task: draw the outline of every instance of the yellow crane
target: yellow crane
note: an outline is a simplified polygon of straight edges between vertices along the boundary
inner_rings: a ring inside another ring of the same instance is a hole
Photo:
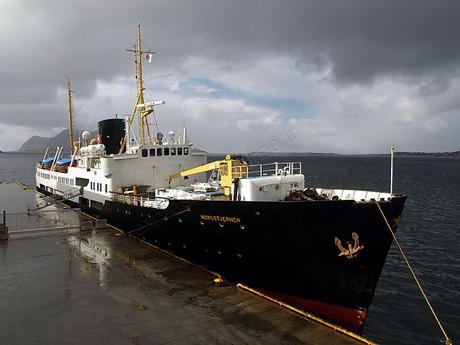
[[[181,171],[175,174],[169,176],[169,183],[174,179],[181,177],[184,177],[196,174],[209,171],[218,170],[220,178],[220,186],[223,187],[225,196],[229,196],[231,193],[231,189],[234,178],[243,178],[248,177],[248,167],[247,163],[240,158],[232,155],[227,155],[224,160],[219,160],[215,161],[193,168]]]

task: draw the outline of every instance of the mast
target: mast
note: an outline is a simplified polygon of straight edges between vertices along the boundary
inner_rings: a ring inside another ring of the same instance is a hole
[[[143,87],[142,64],[141,36],[140,27],[140,23],[138,23],[138,30],[136,50],[136,57],[135,61],[136,65],[136,75],[138,91],[137,92],[137,102],[136,106],[144,103]],[[144,109],[144,107],[136,107],[138,114],[139,136],[140,143],[143,144],[145,139],[144,128],[144,118],[142,112]]]
[[[69,132],[69,137],[70,151],[70,155],[73,155],[74,143],[73,123],[72,112],[72,92],[70,85],[70,80],[68,77],[67,82],[68,103],[68,112]]]
[[[125,49],[129,52],[135,53],[136,76],[137,86],[137,100],[128,122],[128,128],[130,128],[137,113],[138,123],[138,141],[140,145],[146,143],[146,133],[148,138],[148,143],[152,143],[152,139],[147,116],[153,112],[153,107],[145,104],[144,99],[144,95],[142,63],[142,54],[153,54],[156,52],[148,51],[142,51],[141,34],[141,26],[139,22],[138,24],[137,42],[133,50],[131,49]],[[122,141],[119,153],[123,153],[126,148],[127,136],[126,134]]]

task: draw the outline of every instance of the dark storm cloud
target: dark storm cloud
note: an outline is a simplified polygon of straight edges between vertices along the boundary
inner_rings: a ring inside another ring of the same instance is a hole
[[[66,127],[67,123],[66,110],[64,105],[61,107],[53,105],[7,105],[1,107],[1,121],[6,124],[16,126],[23,126],[41,130],[46,129],[52,129]]]
[[[65,87],[65,76],[72,77],[79,97],[91,97],[95,91],[96,79],[110,80],[118,75],[132,75],[131,56],[123,51],[134,43],[137,22],[142,21],[145,46],[158,51],[161,55],[155,68],[160,71],[166,67],[177,68],[185,55],[202,54],[210,59],[216,58],[233,62],[255,59],[271,54],[295,56],[299,62],[316,63],[318,67],[331,66],[334,79],[345,85],[373,81],[376,77],[398,75],[413,78],[434,76],[448,80],[457,69],[460,61],[460,46],[457,42],[460,32],[460,1],[396,0],[377,1],[361,0],[300,1],[256,0],[214,1],[210,0],[180,1],[140,1],[118,2],[101,0],[95,1],[7,1],[0,5],[2,18],[0,42],[3,46],[0,55],[0,104],[42,104],[55,100],[57,89]],[[4,106],[0,110],[0,122],[31,124],[26,112],[21,119],[11,118]]]

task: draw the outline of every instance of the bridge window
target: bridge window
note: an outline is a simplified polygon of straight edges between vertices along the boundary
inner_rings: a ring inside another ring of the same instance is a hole
[[[167,155],[169,155],[169,148],[164,148],[164,153],[165,157]]]
[[[182,155],[182,147],[178,147],[177,149],[177,153],[178,155]]]
[[[152,147],[149,151],[151,157],[155,156],[155,149],[153,148]]]
[[[173,147],[171,149],[171,155],[176,155],[176,149],[177,148]]]
[[[184,155],[188,155],[189,151],[188,147],[184,147]]]
[[[157,156],[162,156],[162,148],[157,148]]]
[[[142,149],[142,157],[147,157],[148,155],[148,150],[146,149]]]
[[[105,193],[107,193],[108,189],[107,184],[105,184]]]

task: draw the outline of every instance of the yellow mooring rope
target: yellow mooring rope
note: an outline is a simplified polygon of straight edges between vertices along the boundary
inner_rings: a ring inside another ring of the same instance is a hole
[[[453,345],[451,339],[449,338],[440,321],[421,285],[405,254],[396,236],[380,206],[380,205],[376,200],[376,204],[382,216],[383,217],[388,228],[391,233],[394,240],[400,252],[416,283],[418,287],[421,294],[425,300],[429,308],[445,338],[445,345]]]

